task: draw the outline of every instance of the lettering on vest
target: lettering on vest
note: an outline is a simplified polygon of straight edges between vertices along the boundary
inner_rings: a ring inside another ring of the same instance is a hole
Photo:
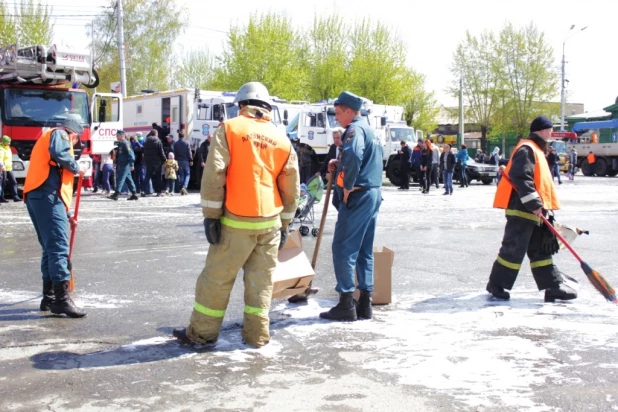
[[[277,142],[273,139],[263,135],[259,134],[247,134],[241,138],[242,142],[244,143],[248,142],[252,142],[255,147],[262,150],[268,149],[268,146],[273,147],[271,148],[277,147]]]

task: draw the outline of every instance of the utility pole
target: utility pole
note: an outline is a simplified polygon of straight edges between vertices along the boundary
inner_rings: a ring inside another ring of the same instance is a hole
[[[566,97],[565,88],[566,84],[565,73],[565,46],[567,39],[580,32],[586,30],[587,26],[583,27],[569,37],[569,33],[576,27],[572,24],[563,41],[562,55],[561,72],[561,122],[560,131],[564,131],[565,115],[565,109]]]
[[[464,120],[463,97],[463,74],[460,77],[460,82],[459,105],[459,120],[458,145],[459,149],[464,142]]]
[[[122,0],[117,0],[117,9],[118,31],[118,47],[119,53],[120,73],[121,91],[123,98],[126,97],[126,69],[124,47],[124,41],[123,18],[123,13]]]
[[[95,50],[94,28],[94,20],[92,20],[91,23],[91,63],[94,70]],[[95,94],[97,91],[95,86],[94,91]]]

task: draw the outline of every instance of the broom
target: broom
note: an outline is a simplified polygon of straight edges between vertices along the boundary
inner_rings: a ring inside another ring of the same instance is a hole
[[[311,265],[315,271],[320,246],[324,227],[325,225],[327,213],[331,195],[334,171],[329,174],[326,195],[324,201],[324,206],[317,238],[315,246]],[[312,288],[312,282],[310,282],[307,289],[303,293],[293,296],[288,299],[288,302],[293,303],[297,303],[307,301],[308,297],[317,293],[318,289]]]
[[[70,245],[68,261],[69,270],[71,275],[69,283],[69,292],[73,292],[75,288],[74,274],[71,261],[75,236],[76,228],[71,226]],[[81,197],[82,185],[83,175],[80,174],[78,178],[76,199],[73,217],[77,222],[78,217],[80,201]]]
[[[543,216],[541,214],[541,218],[543,222],[571,253],[580,264],[582,269],[593,286],[609,301],[613,303],[618,303],[618,298],[615,290],[603,276],[584,261],[552,224]],[[502,178],[505,178],[508,183],[510,183],[513,189],[517,190],[506,174],[502,174]],[[582,233],[586,233],[584,230]]]

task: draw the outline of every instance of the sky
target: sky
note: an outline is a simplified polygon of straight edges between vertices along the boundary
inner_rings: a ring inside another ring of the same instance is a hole
[[[434,92],[439,105],[454,106],[458,101],[445,91],[452,84],[453,76],[449,70],[454,52],[468,30],[475,35],[487,30],[497,32],[508,22],[521,26],[533,23],[544,33],[548,42],[554,49],[554,64],[552,68],[558,76],[555,102],[560,100],[560,72],[563,42],[565,41],[567,101],[584,104],[586,111],[599,110],[614,103],[618,94],[618,53],[611,51],[616,41],[618,4],[615,0],[560,1],[554,0],[520,0],[513,2],[490,0],[433,0],[429,1],[373,0],[317,0],[293,1],[273,0],[220,2],[210,1],[176,0],[187,11],[184,15],[185,31],[179,40],[178,47],[187,50],[208,48],[212,54],[221,53],[231,24],[246,24],[251,14],[260,11],[284,12],[300,27],[309,27],[315,14],[328,14],[336,11],[352,22],[365,17],[381,21],[398,33],[407,45],[408,64],[426,77],[426,88]],[[110,4],[103,0],[90,0],[85,7],[82,0],[46,0],[54,8],[53,15],[57,15],[54,42],[85,48],[88,44],[83,25],[90,21],[100,6]],[[569,32],[571,25],[577,26]]]

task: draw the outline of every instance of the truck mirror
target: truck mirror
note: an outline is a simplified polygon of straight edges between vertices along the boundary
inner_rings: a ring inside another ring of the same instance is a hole
[[[381,126],[384,126],[382,127],[386,126],[387,122],[387,118],[383,116],[382,118],[381,116]]]
[[[286,122],[288,119],[288,111],[286,108],[284,111],[284,115],[283,117]],[[287,126],[287,123],[283,123],[286,124]]]
[[[100,102],[102,103],[100,107],[99,106],[98,119],[99,123],[103,123],[106,122],[106,105],[104,105],[105,101]]]
[[[288,120],[286,119],[284,119],[282,123],[283,123],[284,126],[288,126]]]

